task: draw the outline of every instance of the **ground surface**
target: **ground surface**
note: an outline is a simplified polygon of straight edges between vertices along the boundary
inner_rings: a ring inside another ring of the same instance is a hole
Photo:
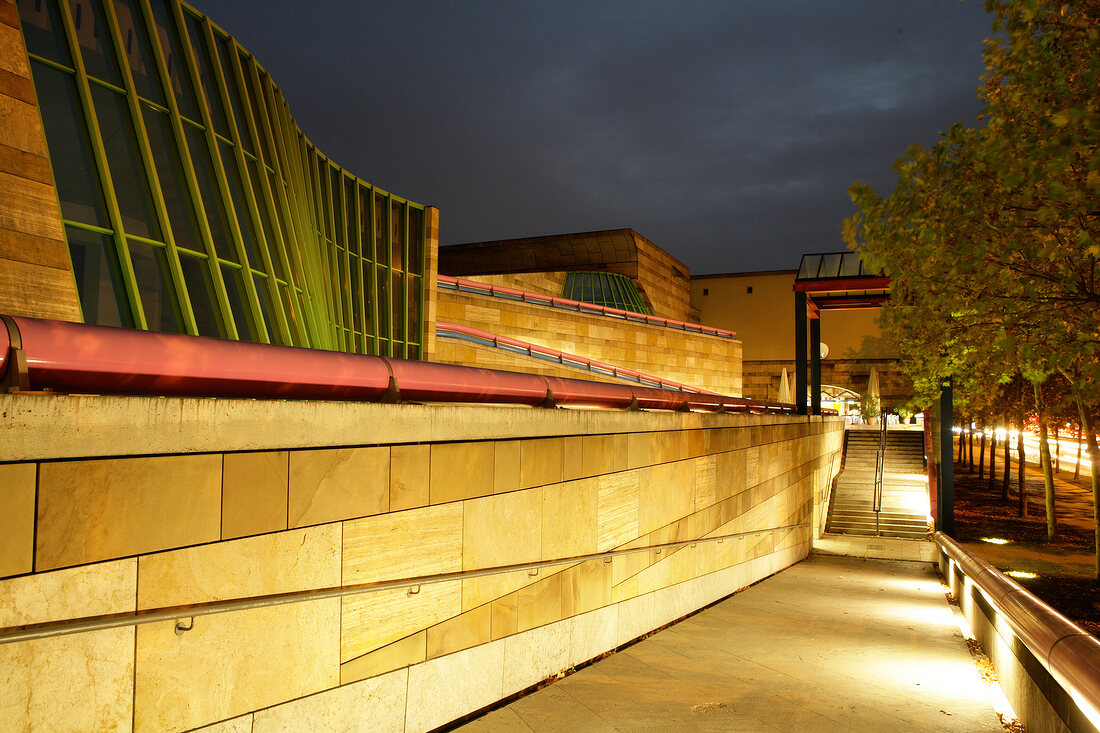
[[[1037,578],[1013,578],[1023,586],[1057,610],[1095,635],[1100,635],[1100,586],[1095,579],[1095,556],[1091,492],[1063,476],[1056,480],[1056,503],[1059,520],[1059,537],[1055,543],[1048,542],[1042,476],[1030,468],[1027,475],[1028,517],[1020,517],[1018,485],[1013,470],[1009,502],[1003,499],[999,470],[997,487],[990,489],[987,476],[981,479],[961,464],[955,464],[955,524],[957,539],[969,549],[1003,571],[1023,571],[1038,574]],[[986,542],[982,538],[1008,539],[1009,544],[997,545]]]
[[[639,642],[463,726],[466,733],[602,731],[860,731],[1002,731],[999,721],[954,617],[932,564],[814,554],[804,561]]]

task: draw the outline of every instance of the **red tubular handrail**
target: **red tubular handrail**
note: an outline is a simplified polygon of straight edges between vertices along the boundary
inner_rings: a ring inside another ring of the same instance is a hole
[[[530,405],[539,405],[546,401],[549,392],[545,379],[538,375],[494,370],[446,364],[382,358],[390,366],[401,401],[442,402],[504,403]]]
[[[4,316],[14,327],[13,335],[0,326],[0,380],[12,367],[14,350],[20,347],[28,367],[23,388],[74,393],[198,397],[224,397],[374,401],[396,398],[405,401],[550,405],[671,410],[755,410],[781,413],[793,411],[793,406],[724,396],[708,392],[685,392],[646,387],[371,356],[29,318]],[[562,353],[531,345],[532,350],[560,357]],[[500,338],[486,331],[477,333],[488,341]]]
[[[577,407],[599,407],[624,409],[632,404],[634,397],[633,391],[630,386],[549,376],[545,376],[544,379],[549,388],[554,404],[561,406],[567,405]]]
[[[30,389],[85,393],[138,394],[170,396],[252,397],[256,398],[377,400],[385,394],[389,384],[389,371],[383,359],[343,353],[188,336],[11,316],[18,330],[26,356]]]
[[[956,541],[941,532],[936,532],[933,538],[946,556],[955,562],[966,577],[991,599],[992,604],[1031,653],[1080,706],[1087,705],[1094,717],[1100,712],[1100,641],[1053,609],[987,562],[977,557]]]

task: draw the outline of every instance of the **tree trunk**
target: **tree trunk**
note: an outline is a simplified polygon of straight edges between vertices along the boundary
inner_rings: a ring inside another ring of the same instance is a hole
[[[1088,412],[1089,407],[1085,405],[1079,393],[1075,393],[1075,397],[1080,415],[1083,436],[1087,436],[1087,448],[1091,463],[1091,484],[1093,492],[1094,506],[1094,523],[1095,573],[1096,579],[1100,582],[1100,513],[1097,509],[1100,505],[1100,447],[1097,446],[1091,418]]]
[[[1059,432],[1059,427],[1057,423],[1053,423],[1053,435],[1055,443],[1055,455],[1053,471],[1054,475],[1057,475],[1061,470],[1061,446]]]
[[[989,466],[988,487],[991,492],[996,489],[996,455],[997,443],[996,428],[994,428],[993,433],[990,437]]]
[[[958,455],[956,461],[957,463],[961,463],[963,461],[965,445],[965,434],[960,430],[959,434]]]
[[[1028,506],[1026,476],[1026,456],[1024,442],[1024,426],[1026,422],[1026,415],[1021,415],[1020,419],[1017,443],[1018,459],[1018,464],[1017,468],[1018,476],[1020,508],[1019,513],[1021,517],[1028,517]]]
[[[1010,442],[1008,436],[1009,422],[1006,416],[1005,422],[1006,430],[1006,436],[1003,443],[1003,459],[1004,465],[1003,469],[1002,490],[1002,498],[1007,502],[1010,498],[1009,492],[1011,475],[1011,463]]]
[[[1080,468],[1083,439],[1083,430],[1079,423],[1078,430],[1077,448],[1076,461],[1074,471],[1074,480],[1078,479],[1080,475]]]
[[[984,476],[984,466],[986,446],[986,433],[983,427],[981,434],[980,443],[980,453],[978,465],[979,466],[978,477],[980,481]]]
[[[971,427],[968,432],[968,472],[973,474],[974,466],[974,460],[973,451],[974,443],[972,422],[970,422]]]
[[[1048,541],[1053,542],[1057,540],[1057,520],[1055,510],[1055,499],[1050,450],[1048,440],[1048,430],[1042,397],[1040,383],[1033,381],[1033,394],[1038,418],[1039,432],[1040,461],[1044,479],[1044,491],[1047,521],[1047,529]]]

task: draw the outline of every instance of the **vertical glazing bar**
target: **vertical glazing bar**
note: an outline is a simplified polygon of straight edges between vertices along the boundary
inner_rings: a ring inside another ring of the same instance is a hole
[[[421,209],[420,224],[419,260],[416,264],[420,282],[418,290],[418,320],[419,328],[417,336],[419,358],[423,360],[428,358],[427,351],[428,342],[427,330],[432,324],[428,324],[427,303],[427,288],[435,287],[435,283],[429,283],[427,275],[428,243],[428,230],[429,218],[427,209]]]
[[[147,330],[148,326],[142,305],[128,246],[126,242],[121,213],[111,177],[97,115],[94,106],[84,61],[68,3],[57,2],[66,38],[76,71],[75,78],[79,98],[90,130],[90,141],[113,235],[113,239],[125,287],[125,293],[135,325],[142,330]]]
[[[409,315],[408,311],[409,293],[409,272],[410,268],[409,257],[409,205],[406,201],[400,209],[400,214],[403,218],[401,229],[402,233],[402,261],[404,269],[400,274],[401,288],[400,302],[402,310],[406,311],[402,320],[402,327],[400,356],[408,359],[409,351]]]
[[[169,271],[176,297],[175,305],[180,313],[186,333],[193,335],[198,335],[198,328],[190,302],[161,185],[155,166],[135,84],[129,64],[128,56],[122,42],[113,1],[102,2],[110,42],[114,45],[122,76],[127,106],[137,137],[141,160],[149,183],[154,209],[165,243]]]
[[[370,291],[373,295],[370,299],[370,319],[373,342],[373,355],[382,355],[382,345],[380,335],[380,327],[378,301],[380,294],[377,290],[378,274],[378,252],[379,244],[377,240],[377,192],[371,187],[370,192],[368,209],[370,262]]]

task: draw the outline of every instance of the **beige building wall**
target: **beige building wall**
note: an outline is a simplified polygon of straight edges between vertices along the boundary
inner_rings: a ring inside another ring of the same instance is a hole
[[[794,285],[796,270],[694,276],[691,283],[693,301],[700,309],[700,323],[736,331],[742,342],[743,396],[764,399],[777,399],[782,368],[788,369],[793,389],[794,357]],[[822,383],[849,388],[861,394],[865,389],[872,365],[879,372],[882,382],[884,404],[893,405],[904,401],[912,391],[896,371],[897,347],[877,324],[878,309],[821,311],[821,340],[828,348],[828,354],[822,361]]]
[[[741,344],[738,340],[514,301],[456,290],[438,289],[437,320],[475,328],[698,388],[730,396],[741,396]],[[554,365],[546,361],[514,355],[500,350],[454,339],[437,337],[434,360],[446,363],[625,383],[621,380],[601,378],[589,371]],[[508,276],[498,276],[499,284],[518,287]]]
[[[18,13],[13,0],[0,0],[0,314],[19,315],[79,322],[82,318],[51,171],[43,129],[22,36]]]
[[[4,541],[0,572],[0,628],[180,608],[163,621],[0,645],[0,704],[8,729],[188,730],[214,724],[222,731],[357,729],[420,731],[433,729],[645,634],[806,557],[841,445],[841,421],[831,418],[311,402],[2,395],[0,474]],[[374,583],[391,584],[373,592],[198,615],[197,604]],[[522,566],[607,552],[613,555],[531,569]],[[662,544],[696,539],[677,549]]]

